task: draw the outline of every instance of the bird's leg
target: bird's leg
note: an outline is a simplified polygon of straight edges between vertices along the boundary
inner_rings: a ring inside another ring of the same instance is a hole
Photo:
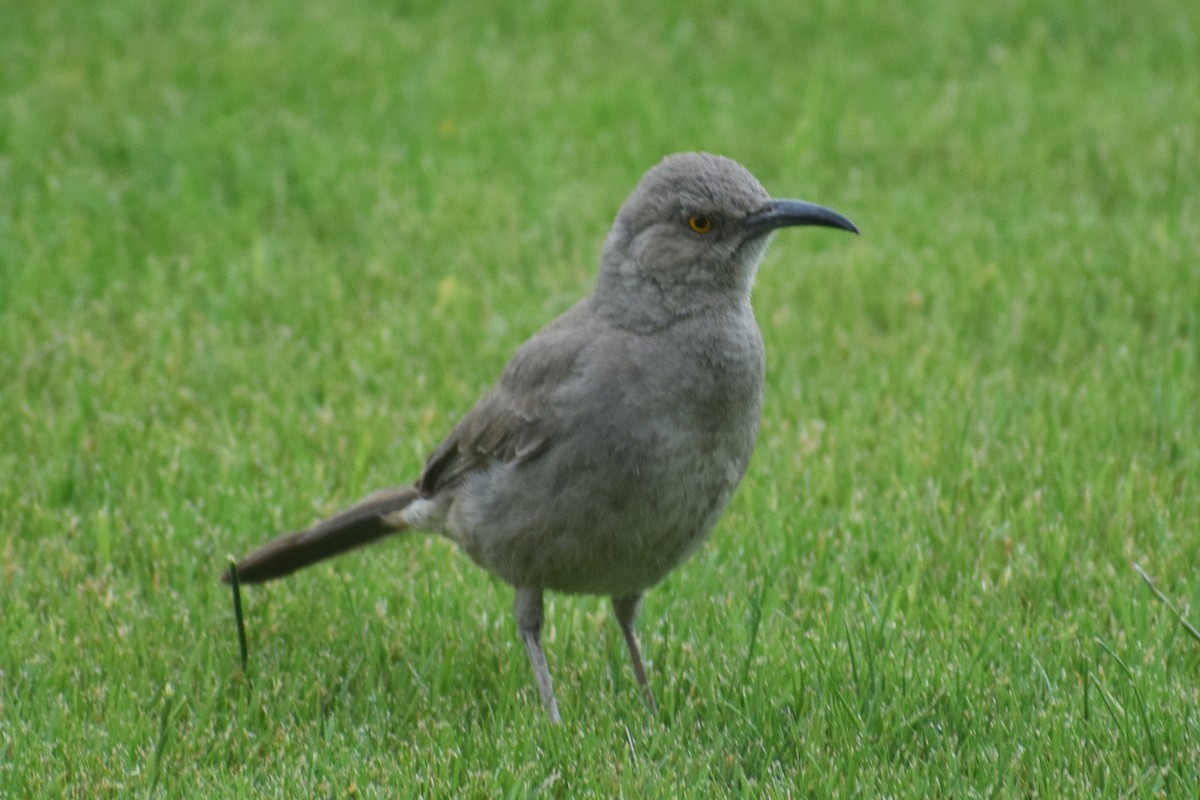
[[[622,597],[612,597],[612,603],[615,615],[624,637],[630,656],[635,674],[647,703],[653,713],[658,711],[647,677],[634,627],[635,618],[638,612],[641,600],[641,593]]]
[[[529,657],[543,704],[552,722],[557,724],[561,721],[545,656],[540,641],[543,618],[543,594],[541,589],[524,587],[516,590],[514,609],[519,633]]]

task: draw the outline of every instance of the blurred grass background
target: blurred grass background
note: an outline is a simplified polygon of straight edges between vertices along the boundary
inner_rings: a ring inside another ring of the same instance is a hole
[[[1139,562],[1182,611],[1199,602],[1200,192],[1200,9],[1176,2],[820,3],[488,4],[109,1],[5,4],[0,55],[0,796],[787,796],[872,797],[1187,796],[1200,778],[1200,649],[1130,568]],[[526,337],[590,288],[602,239],[618,205],[643,172],[669,151],[716,150],[744,162],[773,193],[831,204],[861,225],[860,240],[815,231],[779,236],[760,273],[755,302],[768,347],[768,394],[756,460],[711,543],[649,596],[640,623],[662,715],[645,712],[603,600],[557,597],[548,608],[547,648],[567,725],[547,727],[509,615],[511,593],[441,541],[407,538],[247,594],[251,666],[240,672],[227,591],[215,581],[226,557],[385,485],[405,482]]]

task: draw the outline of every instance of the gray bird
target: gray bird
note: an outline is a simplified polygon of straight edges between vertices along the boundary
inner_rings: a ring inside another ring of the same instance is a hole
[[[764,349],[750,302],[754,276],[773,232],[780,227],[812,225],[858,231],[848,219],[829,209],[798,200],[773,199],[747,170],[728,158],[702,153],[672,154],[649,171],[620,209],[603,248],[598,282],[593,292],[530,338],[516,353],[492,388],[466,415],[429,458],[415,485],[380,491],[308,529],[278,536],[236,565],[241,582],[267,581],[386,535],[407,531],[439,533],[456,542],[475,562],[515,588],[515,617],[545,708],[553,722],[560,718],[541,641],[544,590],[609,596],[647,704],[655,708],[633,623],[643,594],[688,557],[706,539],[745,472],[755,443],[763,394]]]

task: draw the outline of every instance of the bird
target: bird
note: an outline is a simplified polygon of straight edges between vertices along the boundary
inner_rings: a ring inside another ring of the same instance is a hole
[[[595,289],[520,345],[496,382],[431,453],[415,483],[378,491],[311,527],[278,536],[235,563],[240,583],[266,582],[380,538],[405,532],[441,534],[456,543],[472,561],[514,588],[514,616],[546,714],[553,723],[562,721],[541,639],[545,592],[607,596],[622,634],[641,693],[652,712],[657,710],[634,625],[644,593],[689,557],[706,540],[746,472],[758,433],[765,375],[764,344],[750,301],[754,277],[774,232],[784,227],[819,226],[859,233],[850,219],[827,207],[796,199],[773,199],[747,168],[724,156],[693,152],[669,155],[647,171],[619,209],[603,245]]]

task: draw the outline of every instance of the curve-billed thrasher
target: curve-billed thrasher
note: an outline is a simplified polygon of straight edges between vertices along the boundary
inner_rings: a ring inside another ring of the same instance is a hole
[[[709,534],[747,468],[757,434],[764,379],[763,343],[750,304],[752,280],[775,228],[816,224],[857,232],[850,220],[828,209],[797,200],[773,200],[747,170],[727,158],[701,153],[671,155],[649,171],[620,209],[604,247],[595,291],[530,338],[516,353],[497,382],[433,453],[415,485],[378,492],[311,528],[277,537],[236,565],[241,582],[266,581],[386,535],[408,530],[440,533],[459,544],[474,561],[516,588],[515,616],[547,713],[557,722],[559,715],[540,638],[544,590],[609,595],[647,703],[654,704],[633,627],[641,595],[691,554]]]

